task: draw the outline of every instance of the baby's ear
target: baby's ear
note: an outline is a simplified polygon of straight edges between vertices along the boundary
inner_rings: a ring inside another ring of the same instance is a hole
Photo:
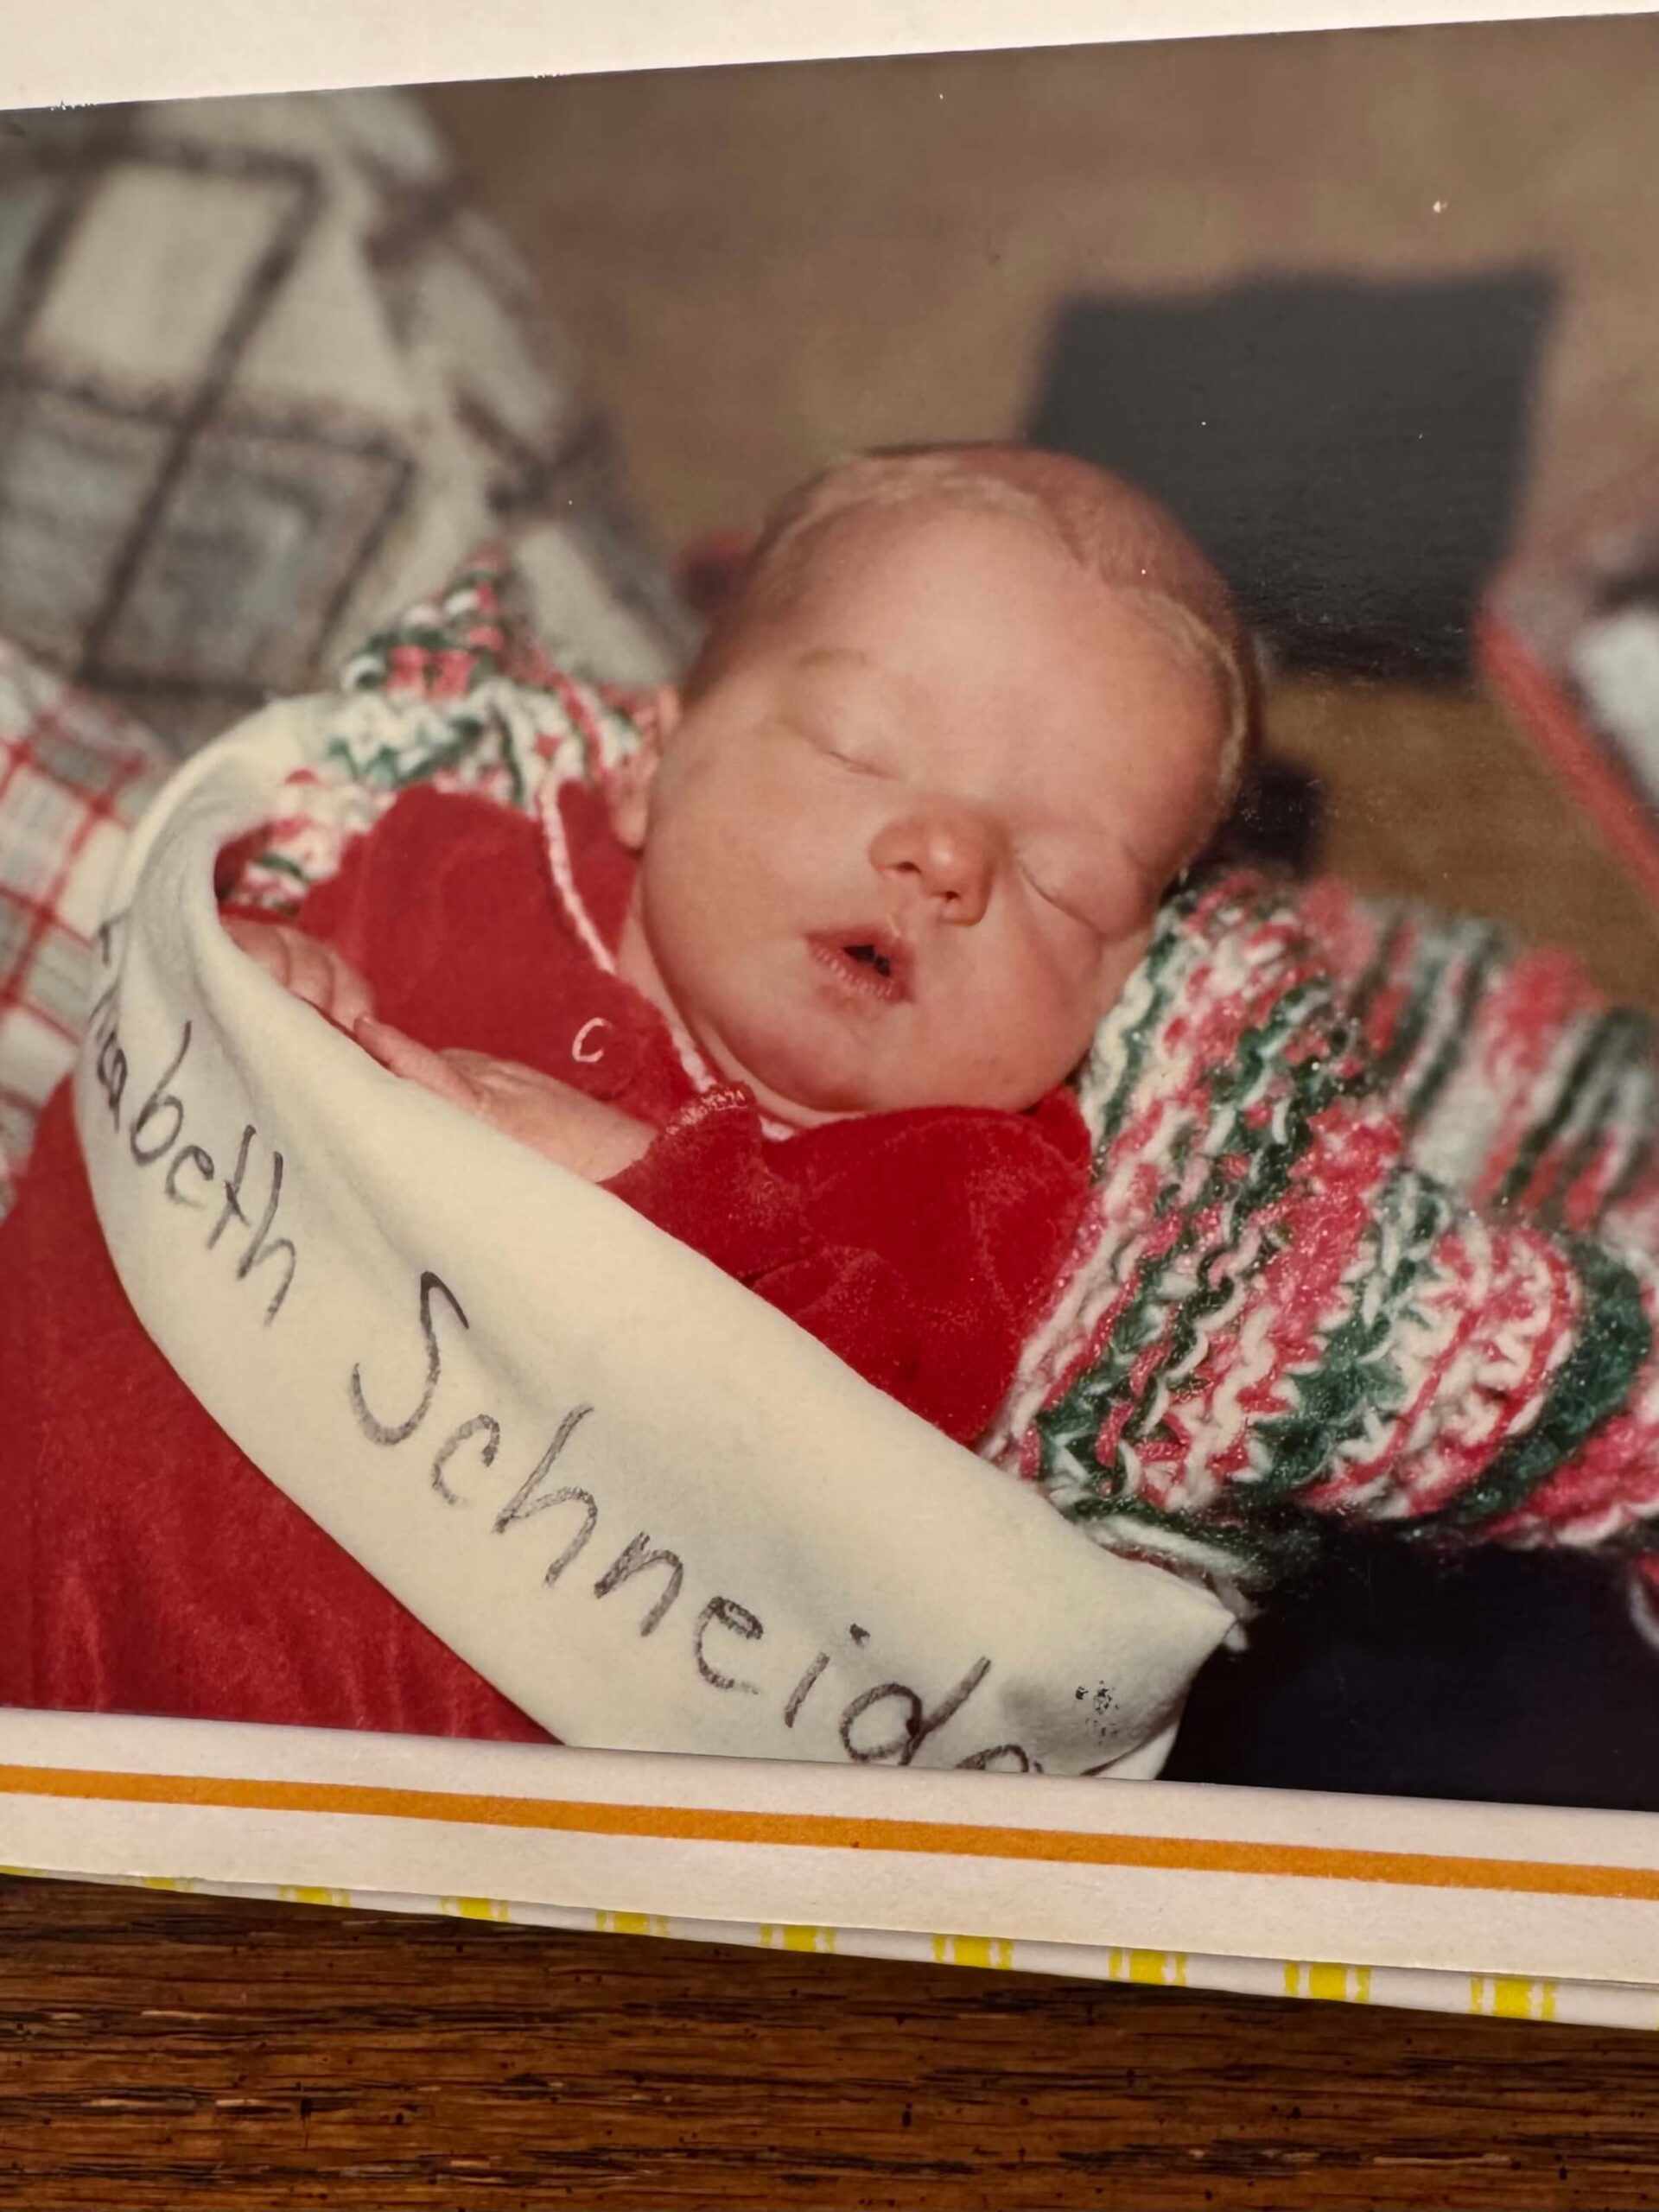
[[[643,849],[649,819],[651,788],[661,761],[662,749],[679,723],[683,709],[680,694],[671,687],[661,687],[652,694],[645,710],[639,718],[640,739],[637,748],[611,780],[609,808],[613,830],[623,846],[636,853]]]

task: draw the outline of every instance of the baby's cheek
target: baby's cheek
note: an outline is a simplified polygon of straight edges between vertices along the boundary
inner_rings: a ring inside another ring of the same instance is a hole
[[[1103,1019],[1121,995],[1125,986],[1147,954],[1152,940],[1153,925],[1149,922],[1139,926],[1104,950],[1096,966],[1095,990],[1097,1009],[1096,1019]]]
[[[707,803],[687,808],[665,822],[646,849],[645,865],[646,893],[656,907],[659,919],[677,937],[687,928],[717,931],[750,912],[757,892],[757,874],[768,868],[768,855],[756,808],[716,804],[712,792]]]
[[[726,894],[742,903],[774,893],[780,885],[800,882],[823,839],[823,830],[797,791],[770,779],[747,781],[738,789],[709,794],[711,804],[700,825],[701,860],[719,877]]]
[[[1068,1071],[1086,1055],[1099,1027],[1121,997],[1123,986],[1141,959],[1143,945],[1137,940],[1104,947],[1091,944],[1086,953],[1060,962],[1054,973],[1054,994],[1050,1002],[1052,1027],[1058,1055]]]
[[[956,1009],[965,1044],[978,1045],[1001,1065],[1026,1068],[1046,1076],[1057,1062],[1070,1065],[1075,1039],[1093,1033],[1086,980],[1075,961],[1068,961],[1059,949],[1039,938],[1025,938],[995,949],[986,944],[976,989]]]

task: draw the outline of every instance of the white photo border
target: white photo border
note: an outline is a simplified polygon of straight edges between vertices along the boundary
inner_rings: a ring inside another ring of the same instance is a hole
[[[0,1860],[13,1870],[328,1892],[475,1897],[671,1918],[969,1934],[1007,1942],[1154,1950],[1625,1985],[1659,1981],[1659,1818],[1649,1815],[1325,1795],[1189,1783],[1073,1780],[724,1759],[12,1709],[0,1712]]]
[[[0,110],[665,68],[1291,32],[1652,12],[1649,0],[613,0],[603,9],[566,4],[566,0],[490,0],[486,7],[456,10],[442,0],[291,0],[276,11],[260,0],[6,0],[6,37],[0,49]]]

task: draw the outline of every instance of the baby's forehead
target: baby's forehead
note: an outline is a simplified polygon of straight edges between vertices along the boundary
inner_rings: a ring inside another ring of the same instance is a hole
[[[835,680],[858,676],[861,661],[878,678],[884,650],[871,657],[855,649],[873,633],[889,646],[893,626],[925,612],[983,624],[987,590],[996,596],[996,632],[1006,641],[1023,619],[1020,611],[1044,604],[1047,582],[1070,584],[1083,573],[1058,533],[1025,514],[1010,515],[991,506],[919,499],[899,504],[874,502],[842,510],[772,551],[734,614],[726,664]],[[968,627],[954,641],[969,660],[985,631]]]
[[[1003,632],[1023,620],[1037,629],[1051,600],[1046,586],[1059,580],[1092,601],[1099,614],[1098,630],[1123,644],[1126,625],[1135,650],[1216,681],[1224,648],[1205,624],[1155,584],[1090,563],[1044,518],[988,505],[918,502],[900,506],[874,505],[848,509],[798,546],[778,590],[762,595],[765,618],[739,639],[740,653],[785,659],[802,673],[833,677],[874,666],[867,656],[826,639],[822,615],[841,603],[849,587],[866,586],[875,597],[912,578],[933,585],[949,578],[951,551],[989,549],[997,571],[1015,575],[1031,592],[1016,591],[998,604],[996,626]],[[1102,678],[1109,683],[1111,652],[1101,655]],[[1074,628],[1079,636],[1097,626],[1089,620]],[[871,562],[880,556],[880,571],[873,576]]]
[[[779,549],[796,588],[802,594],[844,577],[850,563],[879,556],[893,570],[933,569],[953,550],[991,542],[1003,562],[1037,565],[1071,553],[1058,525],[1031,502],[976,491],[948,494],[933,492],[899,499],[874,497],[834,509],[804,526],[792,543]]]

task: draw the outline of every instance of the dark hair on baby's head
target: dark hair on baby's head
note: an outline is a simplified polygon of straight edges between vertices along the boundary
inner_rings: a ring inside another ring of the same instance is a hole
[[[1022,446],[988,443],[889,448],[862,453],[829,467],[790,494],[774,511],[753,544],[687,682],[688,700],[707,690],[761,630],[780,622],[801,595],[827,533],[853,518],[912,505],[953,506],[1004,512],[1039,527],[1103,587],[1132,600],[1180,646],[1200,658],[1223,690],[1228,719],[1218,798],[1224,806],[1237,791],[1255,748],[1258,718],[1255,663],[1249,640],[1225,583],[1195,543],[1156,501],[1111,473],[1080,460]]]

